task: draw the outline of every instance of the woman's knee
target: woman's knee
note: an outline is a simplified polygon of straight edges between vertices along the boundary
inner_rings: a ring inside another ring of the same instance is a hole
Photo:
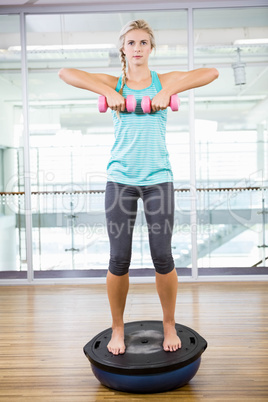
[[[110,256],[109,269],[109,271],[113,274],[117,276],[121,276],[126,274],[128,273],[131,260],[130,256],[128,255],[121,254],[123,253],[117,253],[119,254],[114,254]]]
[[[162,252],[162,253],[157,252],[157,253],[152,254],[152,258],[155,269],[157,273],[162,274],[167,274],[171,272],[174,268],[174,260],[171,254],[169,253]]]

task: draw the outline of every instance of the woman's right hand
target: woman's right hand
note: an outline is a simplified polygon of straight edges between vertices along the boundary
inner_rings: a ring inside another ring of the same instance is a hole
[[[107,103],[109,108],[112,110],[122,112],[125,110],[125,98],[120,94],[116,91],[115,90],[113,91],[107,95],[106,96]]]

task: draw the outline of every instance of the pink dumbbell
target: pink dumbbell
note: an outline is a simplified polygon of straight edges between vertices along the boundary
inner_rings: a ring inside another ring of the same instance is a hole
[[[128,112],[135,112],[136,106],[137,106],[137,102],[134,96],[135,95],[128,95],[126,99],[126,108]]]
[[[177,94],[175,94],[171,96],[169,105],[172,111],[178,111],[179,109],[180,104],[180,100]],[[151,100],[149,96],[144,96],[142,99],[141,106],[144,113],[150,113],[151,111]]]
[[[108,107],[107,101],[105,96],[99,96],[98,101],[98,108],[100,113],[105,113],[107,111]]]
[[[126,104],[126,108],[128,112],[134,112],[137,104],[136,100],[134,96],[135,95],[128,95],[125,102]],[[98,102],[98,106],[99,112],[104,113],[107,111],[108,107],[107,101],[105,96],[99,96]]]

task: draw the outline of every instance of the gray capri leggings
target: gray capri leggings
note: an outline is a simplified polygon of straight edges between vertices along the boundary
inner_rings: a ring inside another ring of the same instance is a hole
[[[173,183],[169,182],[153,185],[139,186],[127,185],[109,181],[106,186],[105,199],[106,222],[110,243],[110,252],[109,271],[113,274],[119,276],[128,273],[131,260],[132,242],[133,233],[137,212],[137,203],[139,198],[143,199],[144,209],[149,235],[149,242],[151,255],[156,272],[162,274],[166,274],[172,271],[174,267],[174,262],[171,250],[171,242],[174,220],[174,192]]]

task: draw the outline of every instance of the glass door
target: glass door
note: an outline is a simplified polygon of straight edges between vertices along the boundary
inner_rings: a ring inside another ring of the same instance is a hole
[[[208,86],[195,90],[196,144],[196,154],[198,198],[198,259],[199,275],[235,275],[268,273],[263,268],[267,262],[267,194],[268,172],[267,160],[268,152],[267,121],[268,63],[268,31],[267,26],[268,8],[251,8],[223,9],[194,10],[194,35],[195,39],[194,58],[196,68],[210,66],[219,68],[220,78]]]

